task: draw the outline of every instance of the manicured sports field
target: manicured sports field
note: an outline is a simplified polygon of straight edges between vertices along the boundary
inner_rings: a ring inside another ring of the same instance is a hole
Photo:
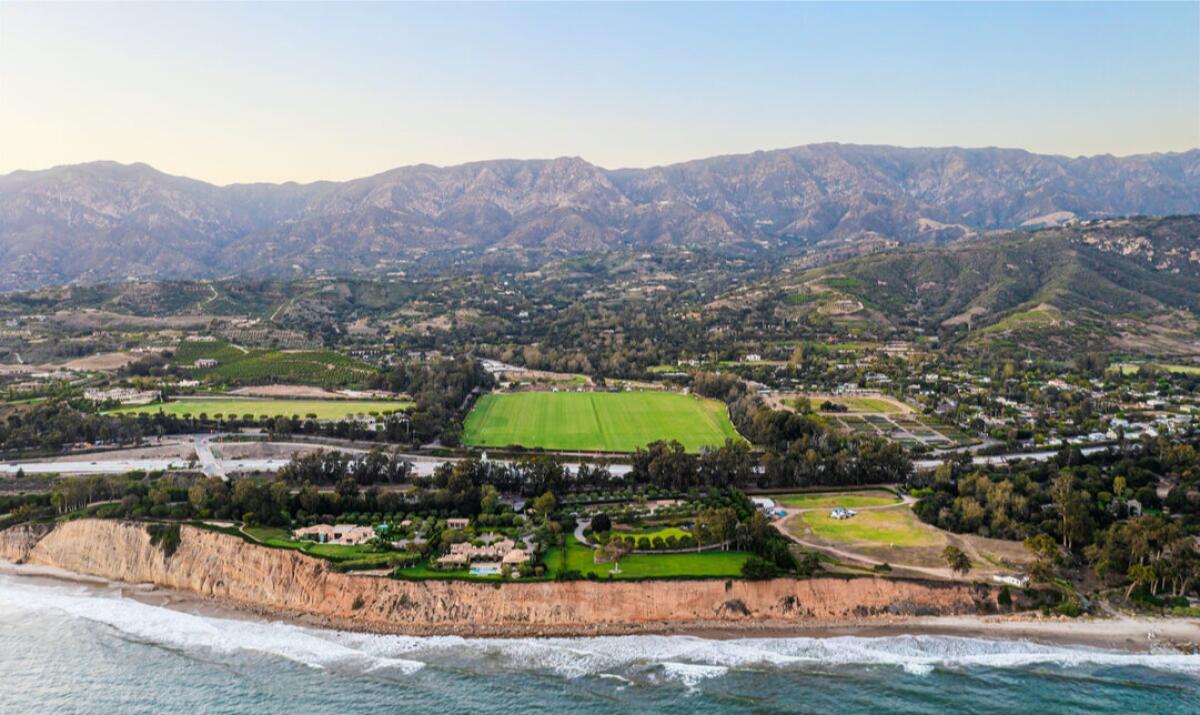
[[[273,399],[196,399],[184,398],[164,403],[123,407],[111,411],[112,414],[155,414],[159,412],[179,416],[187,414],[198,417],[202,412],[211,418],[217,414],[240,417],[246,414],[290,417],[294,415],[304,418],[313,413],[319,419],[339,419],[350,415],[395,412],[411,406],[411,402],[376,400],[295,400]]]
[[[488,394],[480,399],[465,421],[463,442],[468,445],[486,447],[519,446],[563,450],[629,452],[657,440],[676,440],[691,452],[706,446],[720,446],[727,439],[740,440],[722,402],[667,392],[522,392],[507,394]]]

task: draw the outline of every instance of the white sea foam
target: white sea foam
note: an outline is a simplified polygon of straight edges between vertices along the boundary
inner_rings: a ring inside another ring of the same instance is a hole
[[[912,674],[926,674],[940,668],[1016,668],[1045,665],[1069,668],[1139,666],[1163,670],[1200,674],[1200,656],[1171,653],[1131,653],[1017,641],[938,636],[710,639],[686,636],[635,636],[533,639],[480,639],[373,635],[323,630],[292,625],[210,617],[153,606],[84,586],[52,585],[0,573],[0,616],[5,612],[53,610],[72,617],[104,624],[135,640],[182,650],[204,650],[215,653],[252,652],[284,658],[316,668],[347,668],[361,672],[392,671],[409,675],[426,665],[470,668],[485,672],[544,672],[567,678],[619,678],[635,682],[674,682],[692,690],[704,681],[737,670],[797,670],[845,666],[901,668]]]
[[[242,652],[277,656],[314,668],[346,667],[370,671],[387,669],[403,673],[412,673],[424,666],[421,662],[397,658],[384,658],[357,651],[328,637],[322,631],[285,624],[203,616],[151,605],[82,586],[50,585],[26,582],[16,577],[0,574],[0,612],[57,611],[69,617],[102,624],[114,629],[129,639],[184,651],[201,650],[219,654]]]

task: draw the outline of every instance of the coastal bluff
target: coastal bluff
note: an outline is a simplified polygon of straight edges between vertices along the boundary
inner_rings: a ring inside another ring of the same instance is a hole
[[[971,614],[994,611],[994,592],[985,585],[911,581],[867,576],[855,578],[824,577],[754,581],[716,579],[657,581],[488,583],[445,580],[405,581],[376,576],[337,573],[326,562],[292,551],[255,545],[231,535],[187,525],[181,526],[179,543],[170,554],[152,539],[145,523],[84,519],[54,525],[19,525],[0,532],[0,559],[51,567],[112,580],[175,589],[266,613],[309,618],[335,627],[386,633],[518,636],[677,631],[692,628],[770,628],[883,616]]]

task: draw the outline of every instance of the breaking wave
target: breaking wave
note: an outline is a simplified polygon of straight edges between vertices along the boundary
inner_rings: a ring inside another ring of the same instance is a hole
[[[483,673],[520,672],[548,673],[567,679],[594,677],[640,684],[671,683],[691,689],[705,681],[737,671],[825,670],[838,667],[896,667],[910,674],[925,675],[937,669],[1052,667],[1070,668],[1135,666],[1200,675],[1200,656],[1171,653],[1132,653],[1019,641],[919,635],[882,637],[758,638],[718,640],[687,636],[630,636],[565,638],[491,639],[373,635],[310,628],[286,623],[256,621],[201,615],[150,605],[112,592],[84,586],[49,584],[0,573],[0,615],[51,611],[112,628],[126,639],[187,652],[200,651],[215,654],[245,653],[279,657],[314,668],[409,676],[426,667],[465,669]]]

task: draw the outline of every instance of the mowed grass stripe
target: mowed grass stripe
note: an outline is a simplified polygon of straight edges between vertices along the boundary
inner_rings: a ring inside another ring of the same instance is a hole
[[[376,400],[300,400],[278,399],[226,399],[183,398],[170,402],[136,406],[128,406],[110,410],[106,414],[156,414],[160,412],[177,416],[191,415],[197,417],[203,413],[210,417],[216,414],[241,417],[247,413],[257,417],[261,415],[305,418],[308,414],[315,414],[318,419],[340,419],[351,415],[377,413],[381,414],[399,411],[413,406],[413,402]]]
[[[522,446],[526,447],[564,450],[630,452],[658,440],[677,440],[689,451],[723,444],[726,439],[741,440],[729,419],[723,403],[675,393],[654,392],[597,393],[587,392],[525,392],[484,395],[465,420],[463,442],[471,446],[488,447]]]

